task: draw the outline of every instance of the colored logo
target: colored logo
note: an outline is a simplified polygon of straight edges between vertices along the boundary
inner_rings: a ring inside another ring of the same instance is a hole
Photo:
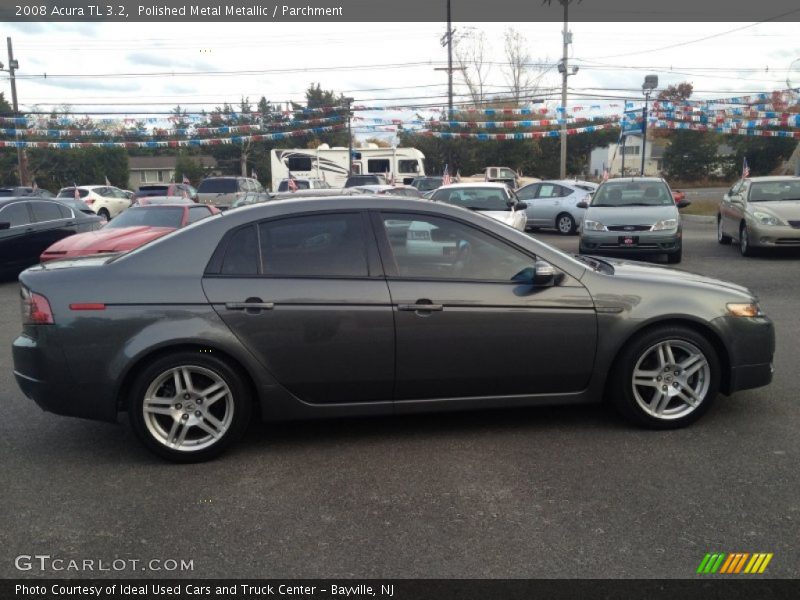
[[[773,553],[707,553],[701,562],[696,572],[700,574],[762,574],[766,569],[773,556]]]

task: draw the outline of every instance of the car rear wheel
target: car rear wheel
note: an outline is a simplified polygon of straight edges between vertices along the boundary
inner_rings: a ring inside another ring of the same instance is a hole
[[[739,247],[741,255],[747,257],[751,257],[756,254],[756,250],[752,246],[749,237],[749,233],[746,224],[742,223],[740,227],[739,238]]]
[[[566,213],[562,213],[557,217],[556,222],[557,228],[559,232],[563,235],[570,235],[574,234],[576,230],[576,226],[575,221],[572,216]]]
[[[717,237],[718,243],[724,245],[729,245],[732,241],[732,237],[728,236],[723,233],[723,227],[722,225],[721,216],[718,215],[717,222]]]
[[[109,212],[106,208],[102,208],[98,211],[97,215],[103,218],[107,221],[110,221],[111,217]]]
[[[238,371],[219,358],[203,355],[198,352],[178,352],[161,358],[149,365],[136,377],[129,400],[129,417],[134,431],[146,447],[163,458],[177,462],[198,462],[217,457],[242,435],[250,419],[252,401]]]
[[[720,379],[720,364],[716,351],[706,338],[689,328],[670,326],[655,328],[633,340],[621,354],[611,375],[610,392],[612,401],[622,415],[643,426],[655,429],[671,429],[686,426],[698,419],[708,410],[717,393]]]

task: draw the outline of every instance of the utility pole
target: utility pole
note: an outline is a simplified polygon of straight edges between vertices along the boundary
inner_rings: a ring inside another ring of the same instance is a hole
[[[10,82],[12,97],[12,105],[15,116],[19,114],[17,94],[15,78],[15,71],[19,68],[18,61],[14,59],[13,52],[12,41],[11,37],[7,37],[8,60],[9,62],[8,70],[10,78]],[[24,148],[17,146],[18,166],[18,174],[20,185],[24,186],[28,185],[29,181],[27,165],[27,157]]]
[[[447,30],[440,42],[442,46],[447,46],[448,54],[448,66],[445,68],[433,68],[437,71],[447,70],[448,75],[448,107],[447,120],[453,120],[453,74],[454,70],[461,70],[461,68],[453,68],[453,38],[454,30],[452,29],[451,6],[451,0],[447,0],[446,5]],[[452,164],[451,144],[447,144],[447,160],[448,164]]]
[[[562,70],[562,87],[561,102],[562,112],[560,156],[560,178],[565,180],[566,176],[567,142],[567,126],[566,122],[567,116],[567,91],[568,69],[568,51],[570,41],[568,27],[568,12],[569,0],[561,0],[564,12],[563,23],[563,37]]]
[[[348,143],[348,176],[352,176],[353,156],[353,144],[351,126],[352,113],[351,109],[351,105],[354,100],[352,97],[344,97],[343,99],[347,105],[347,114],[348,122],[347,120]]]

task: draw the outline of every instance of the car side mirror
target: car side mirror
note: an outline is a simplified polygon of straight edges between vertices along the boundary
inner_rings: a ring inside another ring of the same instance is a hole
[[[11,225],[10,222],[0,222],[0,230],[5,230],[10,229]]]
[[[587,202],[585,201],[581,201],[576,204],[576,207],[579,208],[584,209],[588,209],[589,206]]]
[[[514,209],[517,210],[525,210],[528,208],[528,204],[525,202],[520,202],[522,201],[515,203]]]
[[[691,203],[690,201],[682,200],[676,204],[679,209],[685,208],[691,205]]]
[[[540,286],[549,286],[554,284],[556,275],[556,269],[548,262],[541,260],[537,260],[534,267],[534,271],[533,284]]]

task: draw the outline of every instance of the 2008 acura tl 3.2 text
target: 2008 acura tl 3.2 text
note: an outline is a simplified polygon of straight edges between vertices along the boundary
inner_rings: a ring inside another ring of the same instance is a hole
[[[383,415],[420,411],[595,402],[607,397],[625,416],[646,427],[671,428],[689,424],[706,412],[716,395],[769,384],[772,376],[774,329],[750,291],[740,286],[657,266],[568,255],[500,223],[461,208],[422,201],[363,196],[280,201],[233,210],[203,220],[128,253],[50,262],[20,275],[24,329],[13,345],[15,375],[22,390],[43,408],[59,414],[114,421],[125,410],[142,442],[161,456],[178,461],[205,460],[221,452],[241,435],[255,407],[268,420],[359,415]]]

